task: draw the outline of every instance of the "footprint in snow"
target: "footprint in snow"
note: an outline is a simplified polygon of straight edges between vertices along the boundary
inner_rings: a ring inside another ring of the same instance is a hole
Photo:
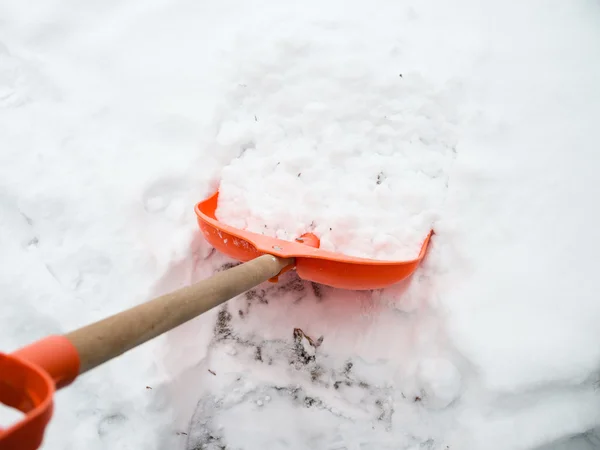
[[[186,193],[189,189],[184,182],[175,177],[167,177],[156,181],[152,183],[147,187],[142,195],[142,201],[145,211],[151,214],[162,215],[171,220],[178,220],[184,214],[189,205],[186,201]]]

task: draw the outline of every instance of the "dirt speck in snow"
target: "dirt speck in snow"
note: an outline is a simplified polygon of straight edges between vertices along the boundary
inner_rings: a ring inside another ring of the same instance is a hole
[[[231,337],[232,333],[231,322],[232,316],[226,308],[226,306],[219,311],[217,319],[214,330],[214,335],[217,340],[223,340]]]

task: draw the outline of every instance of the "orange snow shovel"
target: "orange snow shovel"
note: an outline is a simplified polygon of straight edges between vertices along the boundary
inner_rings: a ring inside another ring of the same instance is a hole
[[[411,275],[425,255],[432,231],[425,237],[419,254],[416,259],[405,261],[384,261],[352,257],[319,249],[319,238],[310,233],[298,237],[295,242],[286,241],[234,228],[221,223],[215,217],[219,195],[218,190],[214,195],[196,205],[195,209],[200,227],[207,241],[218,250],[236,260],[247,261],[264,254],[269,254],[284,258],[294,258],[296,271],[300,278],[337,288],[355,290],[368,290],[386,287]]]
[[[278,240],[235,229],[219,223],[214,216],[218,198],[217,194],[195,206],[199,224],[206,239],[218,250],[244,263],[190,286],[185,287],[64,335],[47,337],[9,354],[0,354],[0,402],[26,413],[20,421],[0,431],[0,450],[35,450],[42,444],[45,428],[53,413],[53,395],[55,391],[70,384],[80,375],[182,324],[267,280],[275,281],[282,272],[295,268],[301,278],[332,286],[349,289],[371,289],[384,287],[407,277],[415,270],[425,253],[431,233],[427,236],[417,259],[403,262],[388,262],[349,257],[319,250],[316,236],[306,235],[293,242]]]

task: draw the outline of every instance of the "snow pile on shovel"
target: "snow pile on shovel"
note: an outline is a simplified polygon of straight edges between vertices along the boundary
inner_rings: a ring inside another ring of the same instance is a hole
[[[222,151],[238,150],[241,155],[222,171],[217,219],[234,227],[290,241],[309,231],[321,239],[321,248],[359,257],[398,260],[415,258],[439,211],[448,183],[448,168],[454,158],[457,139],[454,129],[457,90],[451,86],[441,90],[417,73],[403,73],[399,46],[393,43],[375,53],[363,43],[364,29],[338,26],[333,32],[325,25],[312,25],[312,31],[302,28],[281,30],[275,43],[264,37],[264,42],[252,41],[243,52],[245,56],[232,71],[236,75],[227,101],[222,110],[222,118],[214,146]],[[345,39],[326,39],[336,32]]]

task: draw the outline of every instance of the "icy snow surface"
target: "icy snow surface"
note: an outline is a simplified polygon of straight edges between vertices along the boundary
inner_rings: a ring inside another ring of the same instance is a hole
[[[413,253],[428,226],[436,230],[426,259],[411,279],[379,292],[348,292],[308,283],[288,272],[277,285],[267,283],[84,376],[57,394],[54,416],[46,435],[44,449],[226,449],[585,450],[600,447],[598,255],[600,240],[597,212],[600,135],[600,5],[592,1],[478,2],[474,1],[340,2],[143,1],[76,3],[58,0],[32,4],[11,0],[0,3],[0,345],[7,352],[51,333],[63,333],[236,264],[208,246],[197,229],[192,206],[223,183],[226,200],[240,199],[240,211],[224,203],[223,216],[289,239],[313,225],[332,249],[388,257]]]

